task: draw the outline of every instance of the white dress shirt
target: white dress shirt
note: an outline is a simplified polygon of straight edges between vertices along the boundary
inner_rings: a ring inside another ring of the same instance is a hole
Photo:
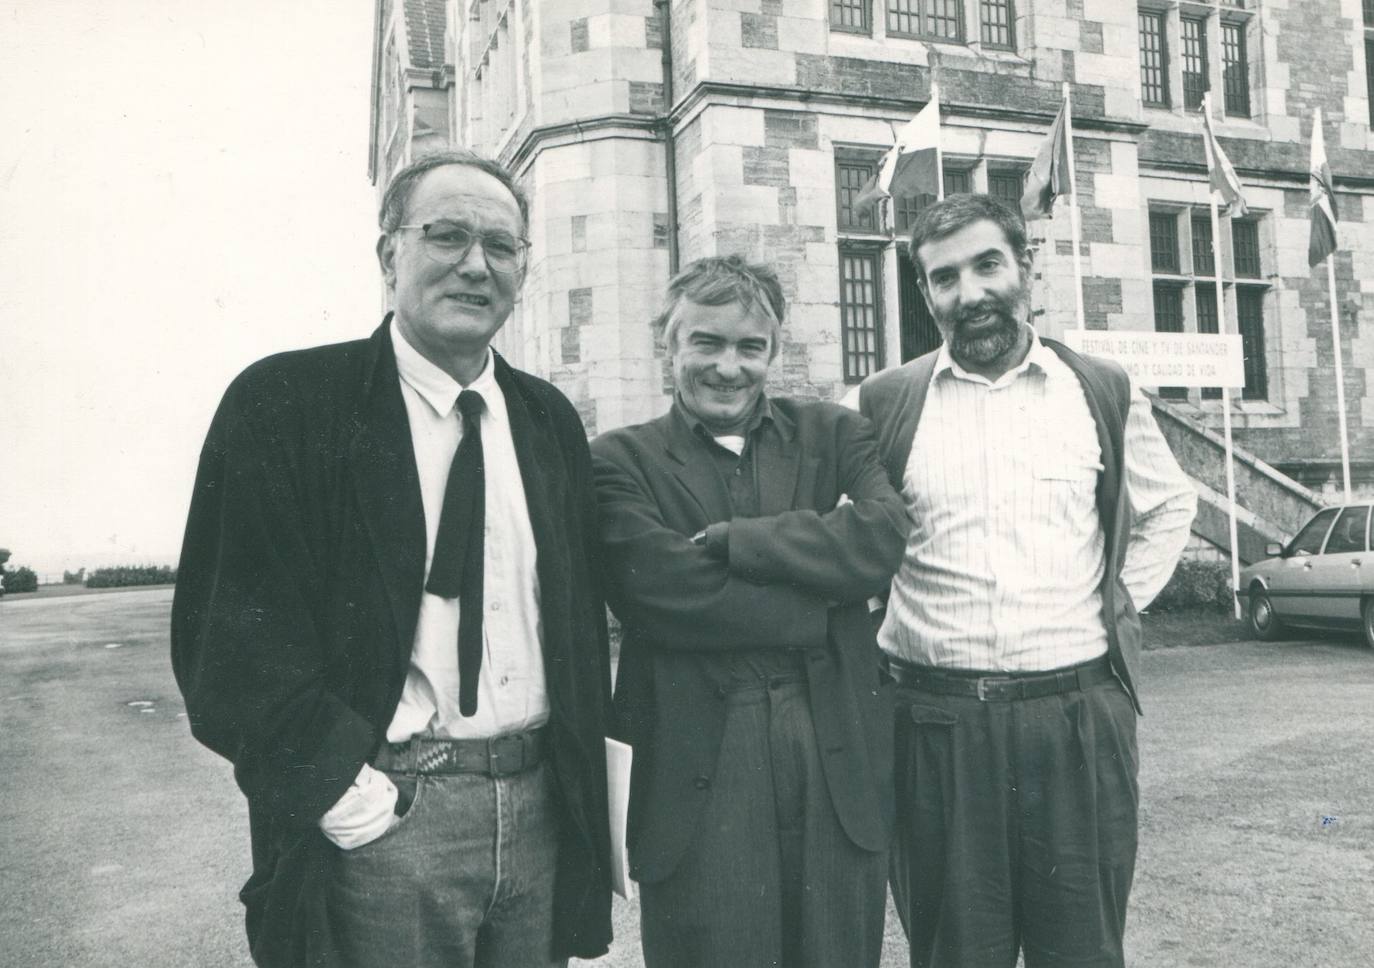
[[[387,742],[402,742],[419,733],[447,739],[489,737],[536,727],[548,721],[549,708],[541,650],[542,635],[535,543],[503,393],[496,381],[491,350],[479,377],[465,388],[415,350],[393,324],[390,330],[416,460],[426,527],[425,578],[430,569],[449,470],[464,431],[455,401],[464,388],[478,391],[483,398],[482,437],[486,484],[485,497],[483,650],[476,715],[464,718],[459,711],[458,636],[459,602],[423,592],[409,666],[399,705],[387,730]],[[386,777],[365,764],[356,782],[320,821],[323,832],[341,847],[355,847],[380,836],[393,820],[396,789]]]
[[[903,561],[894,579],[879,642],[888,653],[911,662],[949,668],[1007,671],[1046,671],[1104,655],[1107,645],[1099,587],[1103,574],[1105,541],[1094,501],[1101,464],[1096,428],[1079,380],[1057,355],[1034,336],[1026,359],[995,381],[965,371],[941,348],[904,475],[903,493],[913,525]],[[1133,385],[1125,433],[1125,482],[1132,519],[1121,577],[1137,607],[1145,607],[1166,583],[1187,539],[1197,497],[1155,424],[1148,401]]]

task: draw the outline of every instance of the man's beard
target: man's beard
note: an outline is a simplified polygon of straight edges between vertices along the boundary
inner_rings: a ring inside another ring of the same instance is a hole
[[[951,356],[963,366],[981,367],[992,364],[1017,346],[1026,300],[1024,293],[1019,293],[1012,299],[990,294],[978,305],[959,312],[954,318],[949,338]],[[979,327],[976,333],[965,332],[965,327],[968,322],[986,314],[991,314],[990,322]]]

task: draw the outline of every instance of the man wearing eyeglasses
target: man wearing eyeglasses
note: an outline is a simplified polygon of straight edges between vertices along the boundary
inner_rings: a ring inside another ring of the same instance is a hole
[[[511,313],[525,270],[528,204],[508,171],[469,153],[429,154],[396,175],[383,198],[377,251],[394,310],[369,339],[272,356],[247,369],[229,388],[208,434],[192,501],[173,612],[172,659],[195,737],[230,760],[248,802],[255,870],[241,892],[253,958],[261,966],[537,966],[599,956],[610,943],[606,786],[603,743],[610,682],[604,608],[595,577],[596,509],[585,431],[571,403],[550,384],[508,366],[489,344]]]

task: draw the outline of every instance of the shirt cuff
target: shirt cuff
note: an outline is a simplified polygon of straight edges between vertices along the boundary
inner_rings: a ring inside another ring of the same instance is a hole
[[[380,837],[396,820],[394,811],[398,794],[396,787],[385,773],[364,764],[354,782],[339,799],[320,819],[319,826],[325,837],[344,850],[356,848]]]

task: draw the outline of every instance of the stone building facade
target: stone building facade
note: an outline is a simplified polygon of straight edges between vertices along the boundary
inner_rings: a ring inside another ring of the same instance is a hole
[[[1014,199],[1068,83],[1072,89],[1086,325],[1095,329],[1217,331],[1201,122],[1201,94],[1212,91],[1214,126],[1242,181],[1251,214],[1221,228],[1227,331],[1243,334],[1248,387],[1232,402],[1236,440],[1256,457],[1322,492],[1335,493],[1340,477],[1332,340],[1325,270],[1307,267],[1307,156],[1313,110],[1320,106],[1341,219],[1336,271],[1352,456],[1358,490],[1374,494],[1374,394],[1366,394],[1374,351],[1374,0],[711,0],[379,0],[372,169],[376,181],[428,143],[461,143],[510,164],[532,195],[532,257],[522,300],[501,341],[514,363],[552,378],[577,402],[592,433],[653,416],[668,406],[663,357],[650,325],[670,271],[702,254],[738,252],[778,266],[791,304],[774,390],[832,400],[873,369],[901,362],[938,341],[903,255],[903,232],[922,199],[861,210],[851,202],[883,149],[939,86],[946,192],[983,191]],[[1033,223],[1037,236],[1036,325],[1054,337],[1075,326],[1069,215],[1059,207],[1053,221]],[[1179,425],[1220,430],[1220,401],[1209,391],[1150,388]],[[442,59],[433,44],[434,10],[444,17]]]

